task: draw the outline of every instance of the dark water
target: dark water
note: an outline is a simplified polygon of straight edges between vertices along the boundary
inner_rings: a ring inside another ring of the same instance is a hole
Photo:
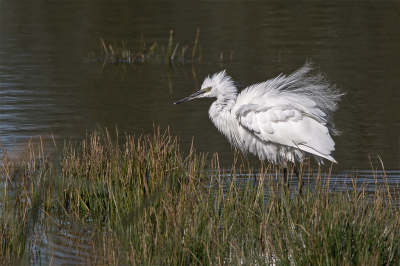
[[[138,3],[131,1],[88,1],[61,3],[54,1],[22,1],[1,1],[1,77],[0,108],[1,142],[3,147],[24,147],[30,138],[41,136],[44,142],[52,146],[51,132],[59,144],[65,139],[81,140],[87,131],[108,127],[113,136],[117,125],[120,135],[129,134],[152,133],[154,124],[165,130],[168,126],[172,135],[180,135],[181,146],[187,152],[192,141],[197,151],[211,154],[218,152],[221,164],[230,167],[234,158],[232,148],[210,121],[207,112],[212,100],[198,100],[177,106],[172,103],[197,90],[205,76],[226,69],[241,88],[276,76],[281,73],[289,74],[301,66],[308,59],[312,58],[316,65],[338,87],[347,92],[335,116],[336,127],[344,133],[339,137],[335,137],[336,149],[334,156],[341,166],[334,166],[334,171],[357,169],[366,171],[371,170],[369,155],[375,168],[382,169],[377,154],[381,157],[387,171],[391,171],[391,178],[398,181],[400,168],[400,15],[400,1],[363,2],[359,1],[326,3],[322,2],[208,2]],[[169,30],[174,29],[174,43],[180,42],[179,50],[185,45],[189,45],[187,56],[192,53],[197,28],[200,28],[199,44],[202,48],[202,61],[183,65],[175,60],[169,69],[161,58],[143,64],[129,65],[107,64],[101,72],[102,63],[86,59],[89,52],[100,55],[100,36],[107,44],[128,42],[128,47],[137,50],[142,32],[148,48],[154,42],[168,47]],[[257,158],[249,157],[253,165],[260,165]],[[228,58],[233,50],[233,59]],[[221,52],[224,58],[220,63]]]

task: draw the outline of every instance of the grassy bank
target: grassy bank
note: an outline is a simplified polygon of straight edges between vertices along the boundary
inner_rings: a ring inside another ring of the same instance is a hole
[[[79,263],[89,264],[176,265],[244,264],[251,265],[398,265],[400,261],[400,228],[399,187],[389,188],[386,182],[377,183],[374,191],[367,191],[363,185],[355,183],[355,178],[348,177],[349,185],[329,183],[315,172],[313,177],[308,166],[302,166],[305,185],[300,196],[295,185],[288,185],[282,181],[280,169],[266,164],[254,179],[244,164],[236,163],[230,172],[219,168],[217,155],[209,159],[193,151],[184,156],[179,148],[179,141],[168,134],[157,131],[153,134],[138,137],[126,136],[126,143],[116,144],[107,134],[93,133],[80,143],[66,143],[51,156],[45,155],[39,144],[30,144],[23,158],[12,158],[4,151],[1,174],[0,211],[0,263],[9,264],[25,261],[35,264],[46,258],[50,262],[64,256]]]

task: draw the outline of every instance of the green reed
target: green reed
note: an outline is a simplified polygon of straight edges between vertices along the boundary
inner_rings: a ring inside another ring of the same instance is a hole
[[[188,265],[232,264],[277,265],[397,265],[400,261],[400,228],[399,187],[388,187],[386,179],[370,191],[352,176],[346,177],[353,182],[349,187],[341,183],[332,184],[318,172],[313,176],[309,165],[302,165],[303,178],[306,182],[301,194],[295,185],[282,180],[281,169],[272,165],[264,165],[254,176],[254,171],[244,164],[234,163],[232,170],[220,169],[216,155],[209,159],[197,153],[192,149],[188,155],[183,155],[179,147],[179,141],[167,132],[163,134],[157,129],[153,134],[136,137],[128,136],[122,145],[112,141],[108,133],[93,132],[81,143],[65,143],[63,149],[55,152],[50,156],[44,156],[43,148],[30,144],[23,158],[12,159],[5,150],[0,183],[1,187],[0,224],[1,262],[11,264],[23,259],[35,264],[44,256],[53,257],[56,251],[60,252],[75,251],[77,263],[93,264]],[[43,244],[54,239],[62,239],[61,243],[54,245]]]

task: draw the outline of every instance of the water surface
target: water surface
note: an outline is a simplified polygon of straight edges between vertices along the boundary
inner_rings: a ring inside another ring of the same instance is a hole
[[[131,134],[151,133],[154,125],[160,125],[162,130],[169,128],[173,135],[179,135],[182,148],[187,152],[192,142],[197,151],[211,154],[218,152],[221,164],[228,167],[232,164],[234,154],[229,144],[209,120],[207,111],[212,99],[195,100],[175,107],[172,103],[196,91],[207,75],[226,69],[241,89],[251,84],[264,81],[282,73],[289,74],[301,66],[308,59],[312,58],[318,69],[346,93],[334,118],[337,127],[344,134],[334,138],[336,145],[335,158],[341,166],[334,166],[334,172],[356,169],[371,170],[369,155],[375,168],[382,168],[377,155],[381,157],[386,169],[394,172],[394,178],[399,177],[400,163],[400,113],[399,109],[400,59],[399,2],[337,2],[333,3],[313,2],[209,2],[139,3],[128,1],[106,2],[90,1],[69,3],[18,1],[1,1],[1,79],[0,104],[1,142],[3,147],[24,147],[31,137],[42,136],[44,142],[52,146],[51,133],[61,146],[63,139],[81,140],[88,131],[107,127],[115,138],[116,126],[122,141],[124,133]],[[109,44],[125,42],[136,51],[142,33],[148,47],[154,42],[167,47],[170,29],[174,30],[174,42],[189,46],[187,54],[191,54],[197,29],[200,28],[201,62],[182,64],[176,61],[168,68],[162,59],[142,64],[124,65],[107,64],[101,72],[102,63],[87,59],[87,54],[93,52],[100,55],[100,36]],[[256,157],[249,156],[251,163],[256,167],[260,164]],[[228,58],[233,50],[233,59]],[[220,63],[221,52],[224,58]]]

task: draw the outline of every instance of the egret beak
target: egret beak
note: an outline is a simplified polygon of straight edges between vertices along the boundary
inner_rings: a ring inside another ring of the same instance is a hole
[[[181,100],[174,103],[174,105],[178,104],[194,99],[203,94],[207,92],[206,90],[200,90],[187,97]]]

